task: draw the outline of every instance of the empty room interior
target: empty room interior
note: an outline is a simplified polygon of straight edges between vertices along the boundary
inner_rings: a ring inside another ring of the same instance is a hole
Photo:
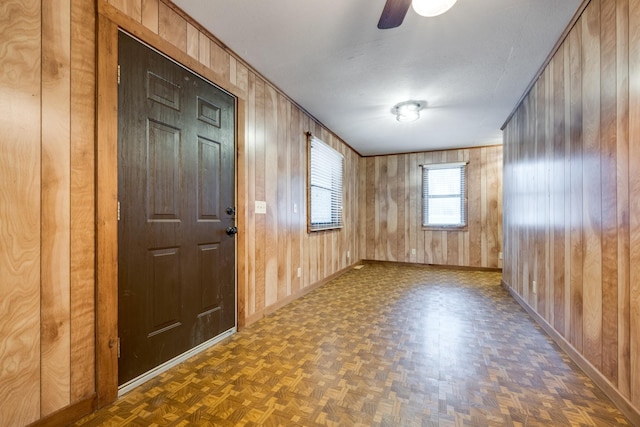
[[[640,0],[271,0],[2,0],[0,14],[0,427],[36,425],[406,426],[640,426]]]

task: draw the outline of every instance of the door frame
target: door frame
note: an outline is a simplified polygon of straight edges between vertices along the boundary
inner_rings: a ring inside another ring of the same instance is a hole
[[[246,169],[244,154],[245,141],[247,93],[140,23],[125,15],[105,1],[98,1],[97,34],[96,137],[96,324],[96,382],[97,406],[101,407],[116,400],[118,395],[118,228],[117,220],[118,172],[117,152],[118,124],[118,31],[122,30],[152,47],[184,67],[233,95],[236,99],[235,155],[236,159],[235,176],[236,224],[241,231],[245,229],[246,205],[244,173]],[[244,254],[246,246],[244,232],[236,235],[236,318],[237,328],[244,326],[245,314]],[[216,39],[198,25],[201,32],[205,32],[212,40]]]

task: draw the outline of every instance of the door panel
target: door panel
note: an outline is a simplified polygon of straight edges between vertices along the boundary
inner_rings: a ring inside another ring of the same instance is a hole
[[[120,78],[119,93],[118,198],[120,202],[120,218],[118,230],[119,328],[121,347],[119,366],[119,384],[124,383],[138,376],[235,326],[235,238],[226,234],[226,228],[234,225],[234,217],[225,210],[235,205],[235,100],[229,95],[124,34],[119,35]]]

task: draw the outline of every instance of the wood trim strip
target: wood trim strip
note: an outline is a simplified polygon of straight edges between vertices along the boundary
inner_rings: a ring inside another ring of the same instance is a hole
[[[425,263],[419,263],[403,262],[391,261],[377,260],[363,259],[357,264],[364,264],[362,265],[373,264],[382,264],[412,267],[421,266],[425,266],[449,270],[471,271],[494,272],[502,272],[502,268],[490,267],[450,265],[443,264]]]
[[[96,352],[95,315],[95,173],[96,73],[96,27],[95,4],[84,0],[72,0],[71,13],[71,104],[71,183],[70,257],[71,265],[70,283],[71,327],[71,402],[75,402],[88,396],[95,394],[95,356]]]
[[[97,84],[98,90],[97,103],[98,119],[96,125],[96,169],[97,173],[96,192],[96,227],[96,325],[97,329],[96,370],[96,385],[98,408],[116,400],[118,391],[117,376],[117,278],[117,159],[117,42],[118,30],[117,25],[102,15],[98,16],[97,63]]]
[[[538,80],[543,74],[545,70],[553,58],[564,42],[591,0],[583,0],[576,12],[556,43],[543,63],[536,73],[518,101],[517,102],[500,129],[504,131],[507,125],[513,117],[518,109],[529,94]]]
[[[365,159],[369,158],[384,157],[388,157],[394,155],[408,155],[426,153],[439,152],[437,153],[443,152],[456,151],[473,148],[474,149],[478,149],[498,147],[502,147],[503,144],[492,144],[488,145],[484,145],[464,147],[450,148],[442,149],[427,151],[414,151],[398,153],[388,154],[360,155],[360,157]],[[441,163],[446,163],[446,161],[442,161]],[[466,163],[470,162],[467,159]],[[434,163],[440,163],[436,162]]]
[[[611,382],[562,336],[521,297],[502,279],[501,285],[525,310],[542,328],[552,339],[584,372],[607,396],[614,404],[629,420],[634,425],[640,425],[640,410],[634,406],[626,397],[621,394]]]
[[[247,168],[246,148],[247,102],[241,98],[236,98],[236,169],[236,211],[237,225],[239,232],[236,236],[236,278],[237,330],[242,329],[246,323],[246,301],[247,297],[246,292],[247,276],[246,272],[247,268],[247,247],[246,240],[248,236],[247,231],[247,211],[248,207],[247,196],[247,181],[245,172]]]

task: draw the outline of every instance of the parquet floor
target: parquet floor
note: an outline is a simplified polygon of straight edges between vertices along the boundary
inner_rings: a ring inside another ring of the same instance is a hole
[[[77,426],[183,426],[200,425],[223,426],[623,426],[629,423],[604,395],[537,326],[500,285],[499,273],[458,271],[430,267],[369,264],[360,270],[353,270],[136,389],[112,404],[78,422]]]

